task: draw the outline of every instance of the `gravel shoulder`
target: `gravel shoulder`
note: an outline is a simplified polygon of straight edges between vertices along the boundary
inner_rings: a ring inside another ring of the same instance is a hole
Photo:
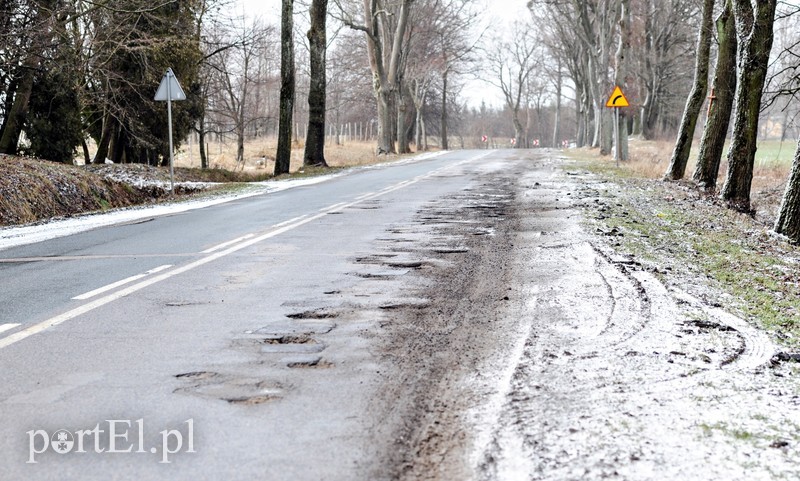
[[[389,370],[383,374],[384,388],[375,403],[389,443],[381,478],[409,479],[796,479],[800,470],[798,454],[800,419],[796,364],[772,361],[779,348],[763,330],[729,313],[710,289],[699,296],[678,287],[679,279],[663,280],[666,268],[636,260],[586,218],[607,200],[598,186],[609,182],[588,171],[576,171],[571,163],[547,151],[513,153],[514,158],[472,167],[473,184],[457,195],[439,200],[419,212],[415,224],[398,227],[385,254],[410,256],[423,264],[407,291],[409,302],[392,307],[381,351]]]

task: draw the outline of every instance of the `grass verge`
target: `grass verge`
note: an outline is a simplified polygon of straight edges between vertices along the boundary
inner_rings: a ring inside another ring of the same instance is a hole
[[[800,348],[800,248],[791,245],[772,233],[770,223],[728,210],[716,197],[704,194],[688,182],[669,183],[653,179],[634,166],[638,161],[616,167],[611,161],[599,159],[595,151],[574,150],[565,152],[573,161],[566,170],[589,174],[587,188],[596,194],[596,201],[584,203],[591,227],[606,236],[610,245],[622,254],[630,255],[651,266],[665,282],[705,298],[707,302],[730,309],[771,333],[778,342],[790,348]]]

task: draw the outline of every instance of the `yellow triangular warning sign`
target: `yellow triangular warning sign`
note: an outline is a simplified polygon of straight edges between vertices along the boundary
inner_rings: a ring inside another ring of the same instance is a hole
[[[610,108],[621,107],[628,107],[629,103],[619,86],[616,86],[613,92],[606,103],[606,107],[612,107]]]

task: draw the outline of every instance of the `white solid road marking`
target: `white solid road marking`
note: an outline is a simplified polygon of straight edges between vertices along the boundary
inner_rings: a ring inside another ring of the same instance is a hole
[[[231,245],[250,238],[255,235],[251,233],[241,237],[225,242],[205,250],[200,253],[209,254],[218,250],[223,249]]]
[[[172,265],[165,265],[153,269],[141,274],[135,275],[127,278],[107,285],[81,295],[71,298],[74,300],[85,300],[91,298],[108,291],[130,283],[172,267]]]
[[[369,199],[376,198],[419,182],[419,177],[349,203],[337,204],[313,216],[302,216],[294,222],[290,221],[274,226],[272,230],[261,235],[236,243],[231,247],[216,252],[190,263],[159,275],[147,277],[137,283],[90,302],[64,313],[17,332],[7,337],[0,339],[0,349],[4,348],[41,332],[127,296],[145,288],[209,263],[266,240],[327,216],[327,212],[334,209],[342,209],[351,207]],[[433,171],[429,175],[473,161],[480,159],[490,154],[486,153]],[[173,266],[162,266],[147,272],[147,275],[169,268]],[[138,276],[124,280],[130,282],[143,278]],[[115,288],[106,286],[105,291]],[[102,293],[98,291],[95,295]]]
[[[0,324],[0,333],[13,329],[21,325],[19,324]]]
[[[372,195],[374,195],[374,192],[370,192],[363,194],[355,198],[355,200],[361,200]]]
[[[309,215],[310,214],[304,214],[306,215],[299,216],[289,220],[273,225],[272,228],[277,228],[285,226],[293,223],[303,219]]]

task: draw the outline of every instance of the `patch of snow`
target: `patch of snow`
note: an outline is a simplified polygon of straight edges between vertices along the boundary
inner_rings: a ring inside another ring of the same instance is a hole
[[[243,198],[277,192],[301,186],[314,185],[343,174],[339,173],[303,179],[292,179],[254,183],[252,188],[245,192],[216,196],[210,199],[204,199],[172,202],[156,205],[125,208],[103,213],[85,214],[69,218],[57,219],[28,225],[0,228],[0,250],[71,235],[97,228],[149,218],[195,210],[220,204]]]

